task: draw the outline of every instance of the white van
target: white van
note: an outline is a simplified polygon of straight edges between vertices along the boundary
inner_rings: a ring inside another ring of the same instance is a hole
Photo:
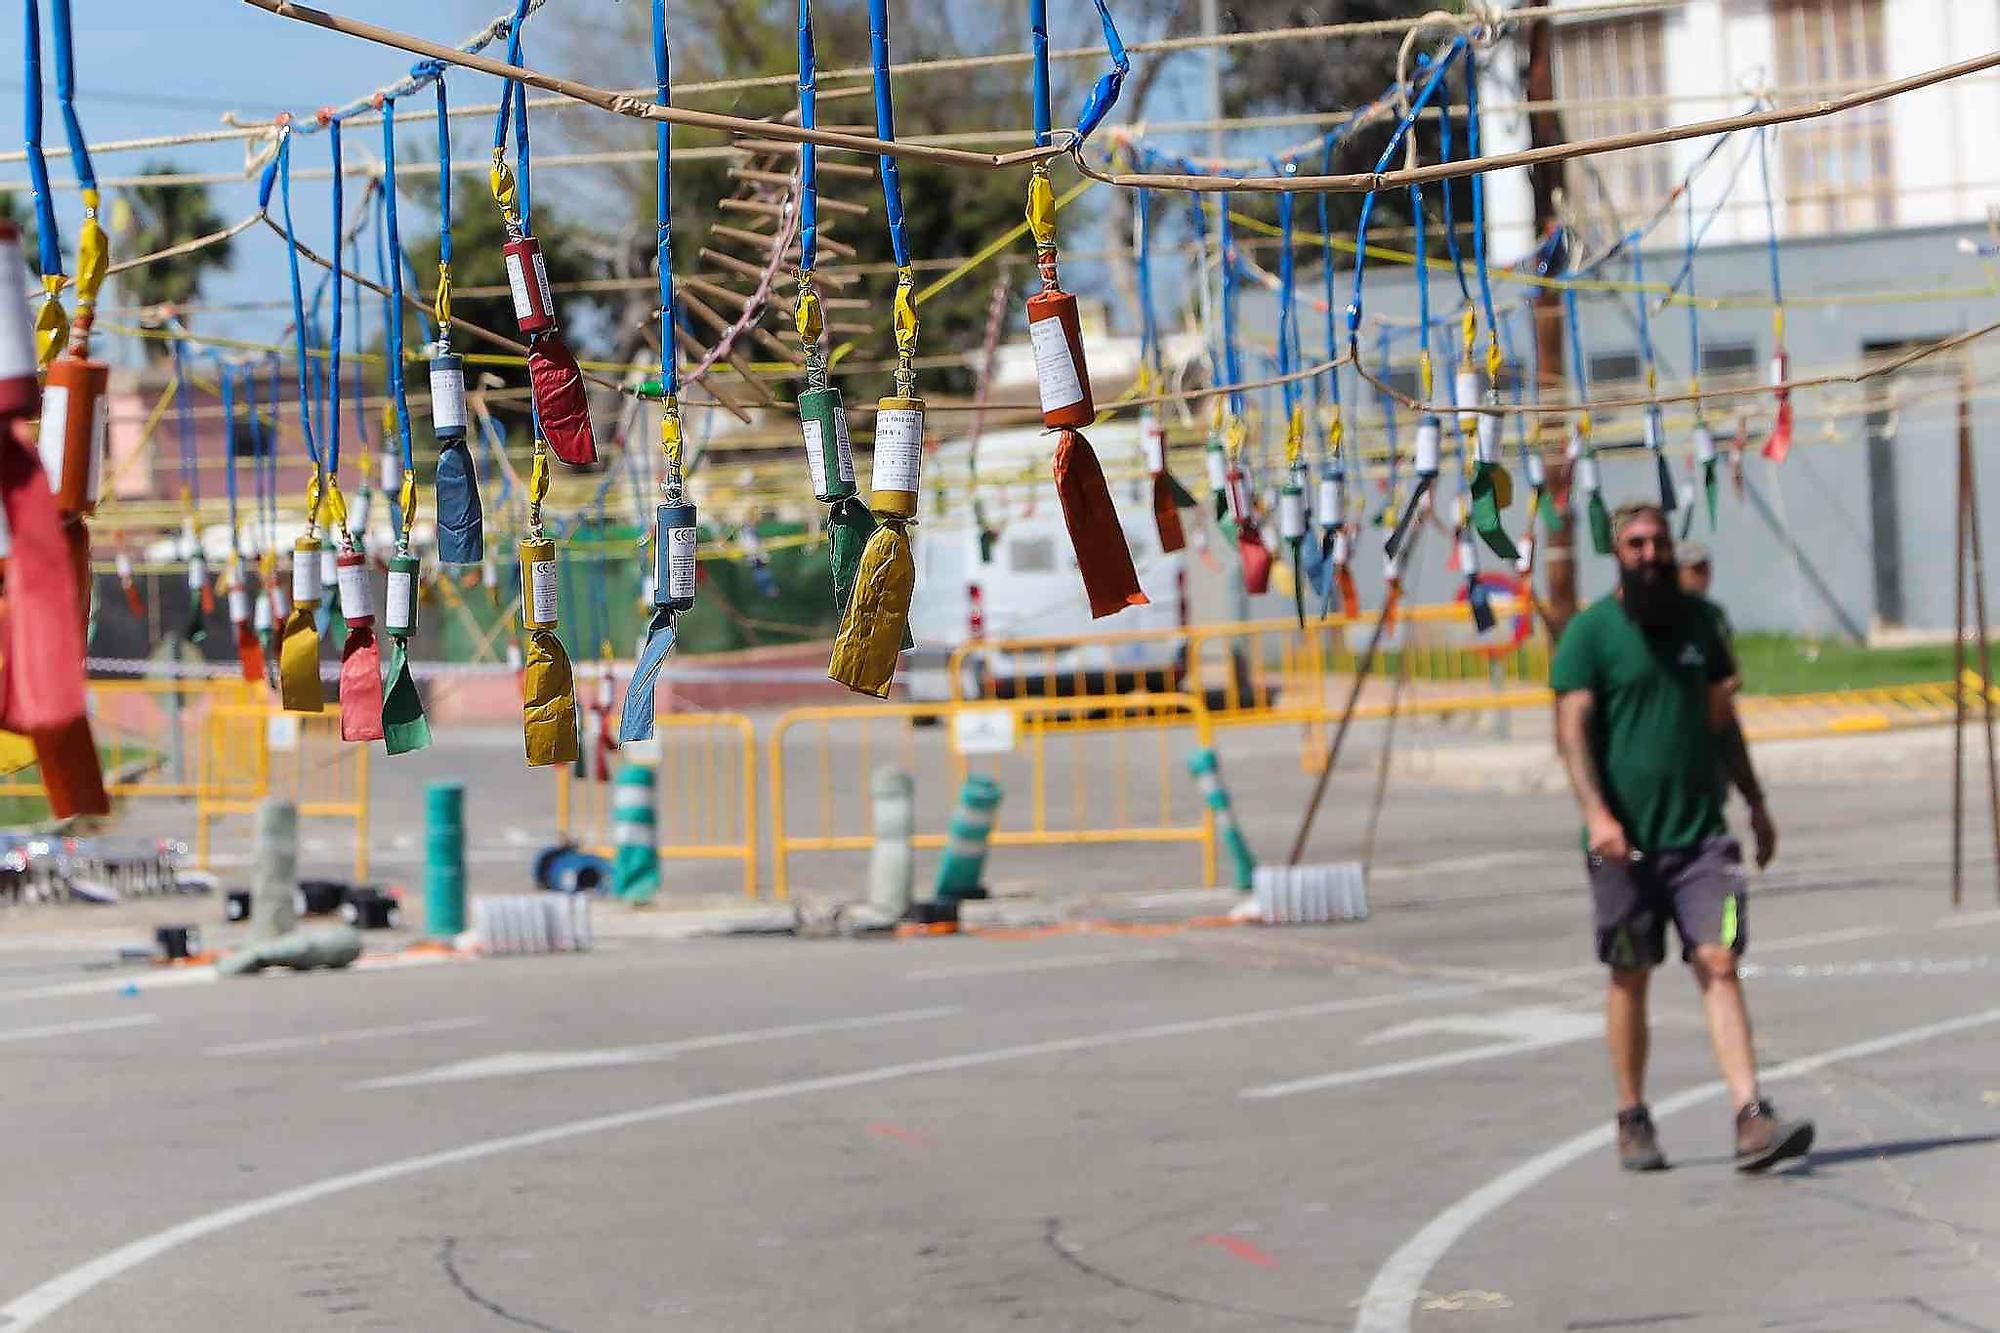
[[[1097,426],[1088,433],[1106,477],[1148,603],[1093,621],[1050,472],[1057,436],[1033,427],[987,433],[978,443],[979,502],[988,523],[998,534],[988,559],[982,559],[980,532],[973,519],[967,442],[947,440],[926,463],[925,491],[944,498],[942,516],[928,502],[915,532],[916,586],[910,619],[916,648],[905,656],[901,676],[910,699],[937,702],[951,697],[947,668],[952,652],[969,639],[1001,640],[1187,627],[1189,602],[1184,554],[1160,551],[1138,422],[1128,419]],[[988,692],[1004,697],[1078,692],[1099,693],[1178,689],[1185,671],[1185,636],[1170,633],[1128,644],[1088,644],[1054,653],[982,653],[969,656],[961,690],[967,696]]]

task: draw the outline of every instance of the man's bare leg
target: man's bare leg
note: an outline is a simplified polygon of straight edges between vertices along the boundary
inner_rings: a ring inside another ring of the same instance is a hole
[[[1606,1028],[1619,1109],[1626,1110],[1642,1105],[1645,1072],[1649,1045],[1647,1005],[1650,970],[1613,968],[1610,973],[1606,997]]]
[[[1701,996],[1715,1057],[1730,1094],[1732,1107],[1741,1108],[1757,1098],[1756,1066],[1750,1022],[1737,969],[1737,957],[1732,949],[1718,945],[1698,945],[1690,962]]]

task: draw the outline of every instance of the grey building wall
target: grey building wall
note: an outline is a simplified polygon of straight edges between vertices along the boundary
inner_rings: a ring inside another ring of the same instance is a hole
[[[1751,444],[1743,471],[1771,515],[1723,484],[1716,530],[1698,513],[1692,535],[1716,553],[1718,594],[1740,626],[1834,636],[1850,625],[1862,631],[1948,632],[1953,620],[1953,535],[1958,359],[1950,352],[1871,384],[1795,392],[1795,448],[1776,471],[1757,454],[1772,416],[1769,394],[1711,401],[1705,415],[1724,448],[1747,417]],[[1780,258],[1788,303],[1786,340],[1795,376],[1854,371],[1871,352],[1948,336],[2000,319],[2000,292],[1986,261],[1958,250],[1960,235],[1984,236],[1983,226],[1858,234],[1786,241]],[[1705,389],[1765,382],[1774,345],[1767,255],[1763,245],[1703,246],[1695,270],[1696,292],[1725,306],[1700,312]],[[2000,525],[1992,518],[2000,492],[2000,409],[1989,382],[2000,369],[2000,337],[1975,341],[1962,352],[1972,380],[1974,440],[1981,481],[1981,532],[2000,569]],[[1635,373],[1638,339],[1632,295],[1582,295],[1580,320],[1597,398],[1638,391],[1605,377]],[[1366,315],[1396,321],[1393,364],[1406,378],[1415,372],[1415,288],[1409,267],[1371,263],[1366,284]],[[1686,310],[1676,305],[1652,316],[1663,392],[1684,391],[1690,354]],[[1602,459],[1606,498],[1612,504],[1658,493],[1646,454],[1613,452]],[[1371,447],[1381,444],[1381,411],[1375,393],[1343,371],[1350,415]],[[1532,361],[1533,341],[1521,284],[1497,284],[1496,294],[1520,357]],[[1415,588],[1425,600],[1450,596],[1456,580],[1443,569],[1448,543],[1430,538]],[[1243,299],[1244,339],[1269,348],[1276,322],[1274,297],[1259,291]],[[1317,273],[1299,278],[1307,359],[1324,357],[1323,315],[1303,303],[1321,290]],[[1610,589],[1611,561],[1594,556],[1582,534],[1578,586],[1586,600]],[[1669,446],[1685,478],[1691,415],[1681,406],[1667,408]],[[1639,417],[1628,412],[1606,414],[1596,422],[1599,444],[1638,439]],[[1432,273],[1433,318],[1456,314],[1460,297],[1450,272]],[[1456,328],[1433,333],[1440,397],[1448,396]],[[1646,278],[1662,282],[1680,267],[1679,244],[1642,255]],[[1265,408],[1267,457],[1280,456],[1275,397]],[[1631,266],[1621,259],[1594,276],[1627,279]],[[1890,292],[1953,294],[1921,300],[1880,300]],[[1802,553],[1808,573],[1788,554],[1784,530]],[[1400,441],[1408,448],[1415,421],[1404,413]],[[1364,559],[1367,578],[1379,580],[1379,556]],[[1373,331],[1364,328],[1364,354],[1374,365]],[[1525,513],[1517,503],[1508,527],[1517,531]]]

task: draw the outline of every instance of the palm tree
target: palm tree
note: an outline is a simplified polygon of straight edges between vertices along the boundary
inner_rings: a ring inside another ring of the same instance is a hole
[[[227,225],[215,210],[206,186],[150,184],[127,188],[112,212],[114,247],[119,258],[147,254],[221,230]],[[199,296],[205,275],[213,270],[228,268],[233,243],[225,240],[187,254],[161,259],[121,275],[127,304],[147,306],[191,302]],[[148,161],[140,174],[166,174],[176,170],[172,163]]]

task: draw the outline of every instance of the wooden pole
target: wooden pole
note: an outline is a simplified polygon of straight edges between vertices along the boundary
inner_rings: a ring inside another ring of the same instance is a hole
[[[1983,562],[1983,540],[1979,518],[1978,489],[1970,404],[1972,385],[1969,361],[1960,358],[1959,432],[1960,463],[1964,481],[1964,524],[1969,535],[1973,578],[1972,594],[1978,640],[1986,751],[1990,822],[1994,840],[1996,895],[2000,895],[2000,751],[1996,751],[1994,680]]]
[[[1961,424],[1956,485],[1954,560],[1955,570],[1955,610],[1953,672],[1955,708],[1953,740],[1951,866],[1950,900],[1953,907],[1961,906],[1963,897],[1964,754],[1965,696],[1965,619],[1967,532],[1967,476],[1964,424],[1967,405],[1962,394],[1959,407]]]
[[[1543,19],[1528,23],[1523,34],[1527,52],[1525,98],[1541,107],[1528,115],[1531,146],[1560,143],[1565,135],[1560,115],[1554,108],[1553,25]],[[1553,642],[1577,611],[1574,522],[1566,511],[1560,527],[1546,529],[1536,547],[1547,580],[1543,614]],[[1538,402],[1555,403],[1565,396],[1565,326],[1560,290],[1545,286],[1537,291],[1533,306],[1538,375]],[[1567,424],[1565,417],[1553,414],[1538,418],[1538,434],[1548,495],[1565,502],[1570,492],[1571,467],[1566,454]],[[1560,225],[1558,212],[1566,173],[1562,162],[1548,162],[1529,169],[1536,236],[1545,239]]]

